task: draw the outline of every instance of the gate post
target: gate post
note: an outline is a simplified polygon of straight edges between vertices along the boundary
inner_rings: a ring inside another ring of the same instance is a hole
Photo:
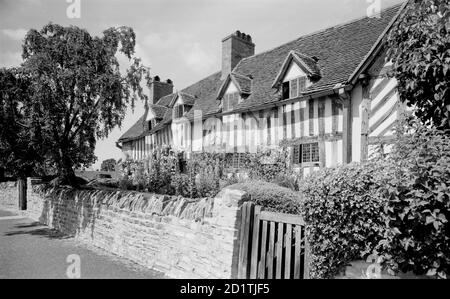
[[[254,216],[255,204],[251,202],[245,202],[241,208],[241,220],[239,232],[239,244],[238,275],[238,279],[248,279],[250,274],[251,254],[251,246],[253,230],[253,222]]]
[[[19,210],[27,210],[27,183],[26,179],[20,178],[17,185],[18,186],[19,204]]]

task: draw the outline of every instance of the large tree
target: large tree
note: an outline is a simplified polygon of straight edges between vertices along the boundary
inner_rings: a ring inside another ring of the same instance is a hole
[[[139,59],[134,57],[135,35],[132,29],[127,27],[111,28],[103,32],[102,37],[93,37],[87,31],[74,26],[66,27],[50,23],[39,31],[32,29],[27,33],[23,45],[24,71],[28,73],[31,81],[32,97],[27,103],[30,115],[41,129],[42,141],[50,150],[50,157],[58,171],[61,182],[76,185],[74,167],[87,166],[95,161],[94,149],[98,138],[105,138],[113,128],[121,124],[129,103],[133,106],[137,99],[147,100],[140,82],[149,78],[148,69],[142,66]],[[116,56],[120,51],[132,62],[125,74],[121,74]]]
[[[45,153],[40,134],[40,128],[34,124],[34,120],[30,115],[25,102],[29,99],[30,91],[30,80],[28,75],[19,68],[6,69],[2,68],[0,71],[0,169],[4,169],[11,175],[21,178],[35,174],[40,171],[39,166],[43,165]]]
[[[394,64],[393,72],[398,82],[399,93],[408,105],[414,107],[416,116],[424,123],[429,123],[445,131],[450,129],[450,35],[450,5],[448,0],[410,0],[402,14],[388,36],[388,55]]]

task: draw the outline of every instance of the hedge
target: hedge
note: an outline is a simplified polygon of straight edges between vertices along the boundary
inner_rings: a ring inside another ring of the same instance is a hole
[[[312,174],[300,182],[300,191],[304,194],[301,211],[306,223],[312,255],[311,276],[318,278],[329,278],[335,276],[352,260],[363,258],[370,254],[379,255],[382,266],[392,274],[399,272],[412,272],[418,275],[426,274],[433,277],[446,278],[450,273],[450,171],[450,135],[410,119],[399,123],[397,139],[390,153],[373,161],[362,164],[354,164],[332,169],[324,169]]]
[[[385,221],[384,207],[387,201],[380,188],[388,182],[393,176],[393,167],[385,163],[376,162],[363,165],[353,164],[333,169],[325,169],[314,173],[300,183],[300,190],[304,197],[302,214],[307,224],[312,257],[311,276],[318,278],[331,278],[338,274],[350,261],[360,259],[374,250],[384,233]]]
[[[272,183],[261,181],[247,181],[249,182],[240,183],[229,186],[228,188],[245,191],[249,196],[250,200],[256,204],[262,206],[268,211],[292,214],[300,214],[301,206],[301,198],[299,193]]]

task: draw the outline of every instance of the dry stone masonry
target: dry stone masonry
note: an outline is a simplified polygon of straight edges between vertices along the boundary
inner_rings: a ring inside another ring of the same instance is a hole
[[[28,202],[27,215],[31,218],[83,241],[150,268],[164,272],[167,276],[175,278],[231,278],[237,276],[238,248],[237,244],[240,222],[240,207],[243,202],[244,192],[224,189],[216,198],[207,198],[199,200],[191,200],[179,197],[125,191],[77,190],[70,188],[53,188],[29,179],[27,192]],[[10,203],[4,198],[13,198],[17,208],[17,188],[2,183],[0,206]]]

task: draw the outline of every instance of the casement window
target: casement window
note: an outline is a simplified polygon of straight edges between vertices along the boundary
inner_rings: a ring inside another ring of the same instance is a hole
[[[148,131],[151,131],[153,128],[153,120],[149,120],[151,121],[148,121]]]
[[[226,94],[223,96],[222,101],[222,111],[224,112],[231,111],[236,108],[237,104],[239,104],[240,100],[240,94],[237,92],[233,92],[235,93]]]
[[[293,151],[293,155],[292,159],[294,164],[300,164],[298,165],[305,164],[318,163],[320,162],[319,155],[319,146],[317,142],[315,143],[311,143],[298,145],[294,146]]]
[[[232,153],[229,159],[229,164],[230,168],[237,169],[241,169],[245,167],[245,153]]]
[[[303,76],[291,80],[283,83],[282,88],[282,95],[283,99],[290,99],[298,97],[302,94],[301,93],[305,91],[307,86],[307,77]]]

